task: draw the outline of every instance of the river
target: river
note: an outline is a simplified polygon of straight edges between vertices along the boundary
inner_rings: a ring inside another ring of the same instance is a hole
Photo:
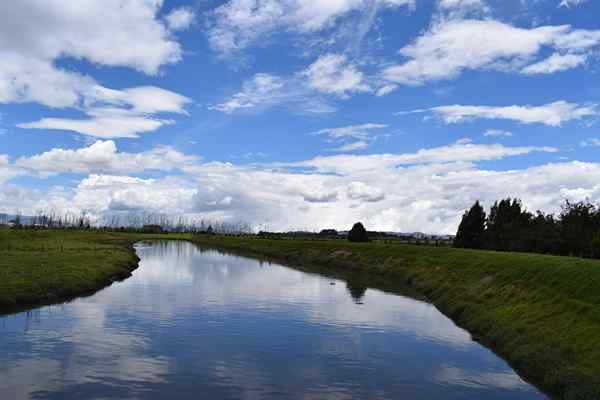
[[[470,335],[426,302],[348,284],[343,281],[251,259],[199,248],[186,242],[139,243],[135,248],[141,260],[140,266],[129,279],[114,284],[91,296],[60,305],[42,307],[32,311],[0,317],[0,399],[337,399],[546,399],[544,395],[521,379],[500,357],[472,340]]]

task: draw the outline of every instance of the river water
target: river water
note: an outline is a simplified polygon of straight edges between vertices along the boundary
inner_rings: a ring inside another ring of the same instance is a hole
[[[66,304],[40,308],[33,311],[0,317],[0,399],[309,399],[545,399],[541,393],[521,379],[503,360],[472,340],[470,336],[428,303],[405,297],[349,285],[343,281],[298,271],[287,267],[202,249],[185,242],[154,242],[135,246],[142,262],[131,278],[111,286],[90,297],[78,299]]]

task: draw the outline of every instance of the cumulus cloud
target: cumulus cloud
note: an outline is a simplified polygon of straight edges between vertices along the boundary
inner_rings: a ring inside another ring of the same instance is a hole
[[[163,1],[157,0],[134,0],[124,3],[119,0],[83,0],[65,7],[61,0],[38,1],[26,0],[17,2],[1,2],[0,7],[0,56],[3,61],[0,65],[0,102],[36,102],[52,107],[76,106],[83,94],[94,83],[92,78],[55,66],[57,58],[68,57],[86,60],[97,65],[130,67],[147,74],[156,74],[162,65],[177,62],[181,57],[181,47],[172,37],[168,29],[156,18]]]
[[[73,130],[83,134],[100,137],[134,137],[139,133],[152,131],[172,121],[154,117],[150,114],[165,112],[182,113],[184,104],[190,101],[181,95],[157,87],[147,86],[117,90],[103,87],[91,77],[56,66],[57,60],[65,58],[84,60],[97,65],[129,67],[149,75],[157,75],[161,66],[178,62],[181,57],[181,47],[173,37],[170,29],[158,17],[162,4],[161,0],[132,0],[125,3],[119,0],[83,0],[65,7],[61,0],[38,1],[25,0],[12,4],[4,2],[0,6],[0,103],[16,103],[35,102],[54,108],[72,107],[85,111],[89,119],[44,118],[38,121],[18,125],[24,128]]]
[[[381,201],[385,199],[385,195],[384,191],[379,188],[373,187],[369,185],[359,181],[355,181],[348,184],[346,193],[348,198],[352,200],[371,202],[377,202]]]
[[[410,113],[415,113],[430,112],[440,117],[445,123],[450,124],[459,123],[475,119],[503,119],[515,121],[526,124],[539,123],[555,127],[560,126],[566,122],[583,119],[587,117],[598,116],[597,105],[593,104],[585,105],[563,101],[558,101],[540,106],[532,106],[528,105],[522,106],[517,105],[496,107],[492,106],[456,105],[440,106],[424,110],[417,110],[406,112],[401,112],[397,114],[400,115]]]
[[[478,199],[489,205],[493,200],[508,195],[521,197],[531,209],[554,211],[565,198],[600,200],[600,164],[579,162],[557,163],[507,171],[481,169],[477,162],[529,154],[536,151],[553,152],[557,149],[541,147],[511,147],[462,142],[406,154],[342,155],[319,157],[290,165],[240,166],[227,163],[192,161],[185,164],[180,175],[146,179],[120,173],[116,168],[104,168],[115,172],[111,174],[91,174],[72,189],[36,193],[5,182],[0,191],[0,211],[13,212],[17,206],[25,213],[41,209],[84,211],[98,218],[116,213],[149,212],[232,221],[247,221],[259,226],[267,221],[271,229],[318,229],[330,227],[347,230],[357,219],[363,220],[369,229],[453,233],[464,210]],[[53,165],[64,158],[70,158],[84,164],[76,168],[86,171],[89,158],[77,153],[61,158],[51,151],[39,163]]]
[[[313,203],[327,203],[334,202],[338,200],[338,195],[337,191],[325,191],[319,190],[321,191],[316,191],[302,192],[302,197],[306,202]]]
[[[190,8],[186,7],[181,7],[172,10],[165,18],[168,26],[172,31],[178,31],[188,29],[191,25],[194,20],[195,16],[194,12]]]
[[[78,149],[67,149],[55,148],[43,153],[27,157],[22,157],[16,160],[15,165],[40,175],[45,176],[67,173],[92,174],[126,174],[137,173],[149,170],[171,171],[183,168],[199,161],[199,157],[186,155],[169,146],[159,146],[145,152],[137,153],[118,152],[117,147],[114,141],[97,141],[90,146]]]
[[[308,79],[308,83],[310,87],[321,92],[329,94],[334,94],[343,97],[347,97],[349,93],[356,92],[367,92],[371,90],[363,75],[354,65],[350,64],[345,56],[334,54],[327,54],[322,56],[305,70],[300,74]]]
[[[212,23],[208,32],[208,37],[211,47],[222,54],[226,55],[238,52],[250,46],[259,40],[280,32],[289,32],[301,35],[310,35],[332,27],[339,19],[353,12],[375,12],[380,8],[394,8],[402,6],[414,6],[414,0],[342,0],[317,2],[308,0],[230,0],[216,9],[211,14]],[[369,29],[363,26],[362,30]]]
[[[133,213],[137,212],[162,213],[166,210],[175,210],[179,209],[182,214],[190,212],[193,198],[197,191],[195,188],[190,187],[186,181],[176,178],[169,177],[161,179],[143,179],[126,176],[100,175],[93,174],[81,181],[77,187],[73,200],[74,205],[81,210],[87,210],[91,215],[99,216],[105,213]]]
[[[521,28],[494,20],[456,19],[445,19],[435,23],[422,35],[412,43],[402,48],[399,53],[407,59],[402,63],[386,67],[382,73],[382,77],[389,82],[405,85],[421,85],[428,82],[456,78],[465,70],[487,69],[528,73],[539,71],[548,73],[575,67],[582,64],[583,60],[592,50],[600,45],[600,30],[577,30],[568,25]],[[536,60],[544,48],[554,49],[558,54],[542,62]]]

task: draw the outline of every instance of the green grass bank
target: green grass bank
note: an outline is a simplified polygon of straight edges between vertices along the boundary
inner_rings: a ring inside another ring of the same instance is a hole
[[[337,241],[270,240],[266,239],[200,236],[193,239],[199,244],[244,255],[267,259],[318,272],[350,274],[357,273],[369,275],[378,287],[401,291],[408,285],[423,295],[459,325],[468,330],[478,341],[491,348],[505,359],[523,376],[553,397],[559,399],[600,399],[600,261],[522,253],[506,253],[437,247],[377,243],[359,244]]]
[[[138,259],[133,249],[133,245],[136,241],[151,239],[178,239],[190,237],[181,235],[156,235],[69,230],[0,229],[0,313],[14,312],[39,305],[53,303],[84,295],[91,294],[115,281],[127,278],[138,265]]]

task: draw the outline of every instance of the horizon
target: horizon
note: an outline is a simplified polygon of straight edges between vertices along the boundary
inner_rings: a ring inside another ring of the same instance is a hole
[[[0,214],[35,216],[38,212],[84,214],[96,221],[146,213],[270,227],[279,231],[335,229],[346,230],[361,220],[369,231],[420,232],[436,235],[454,235],[463,214],[478,199],[486,210],[499,198],[519,198],[531,212],[557,213],[565,200],[600,202],[598,54],[600,49],[600,3],[587,0],[346,0],[311,2],[306,0],[218,1],[174,0],[84,1],[66,6],[61,0],[25,1],[0,6]]]

